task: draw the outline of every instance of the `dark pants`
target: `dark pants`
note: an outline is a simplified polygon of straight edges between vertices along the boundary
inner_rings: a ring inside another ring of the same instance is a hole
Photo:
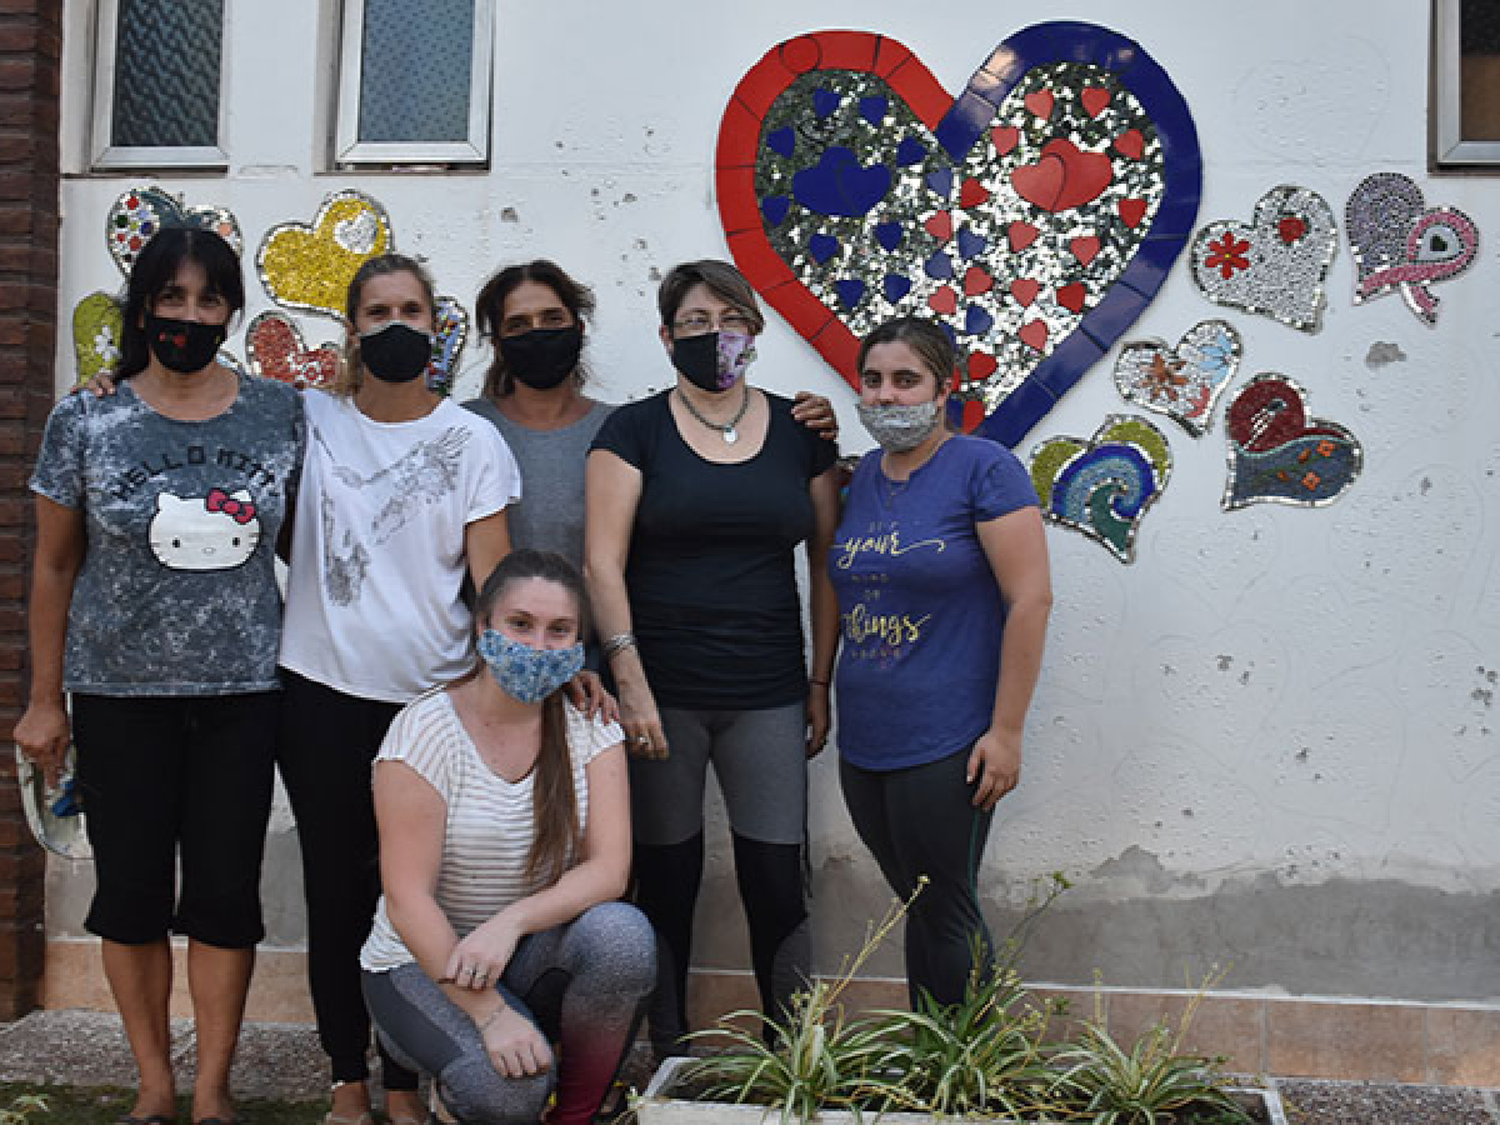
[[[209,945],[224,948],[252,948],[264,936],[260,897],[260,873],[273,787],[274,726],[279,692],[203,697],[110,697],[75,694],[72,700],[79,787],[98,881],[85,928],[101,937],[124,944],[146,944],[163,938],[172,930]],[[181,888],[177,890],[177,863],[181,863]]]
[[[320,1040],[331,1061],[333,1082],[364,1081],[368,1076],[367,1056],[371,1027],[362,993],[359,953],[370,932],[380,892],[377,833],[372,798],[372,762],[400,704],[354,698],[283,669],[285,687],[277,761],[292,805],[301,846],[308,929],[308,976]],[[389,1090],[416,1090],[417,1076],[388,1057],[382,1048],[383,1084]]]
[[[929,880],[915,900],[908,916],[905,945],[909,990],[913,1005],[922,989],[945,1005],[960,1001],[975,963],[975,941],[981,942],[980,964],[988,968],[993,962],[993,943],[978,903],[976,880],[993,815],[971,805],[974,789],[964,778],[970,749],[924,765],[888,771],[866,770],[841,759],[840,774],[845,801],[857,832],[875,858],[892,890],[903,899],[911,896],[923,874]]]

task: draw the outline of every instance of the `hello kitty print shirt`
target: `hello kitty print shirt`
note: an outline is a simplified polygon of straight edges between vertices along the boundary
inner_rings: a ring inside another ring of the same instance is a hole
[[[300,397],[289,385],[241,374],[239,395],[227,411],[209,420],[187,422],[163,417],[138,397],[127,378],[114,396],[70,395],[53,408],[30,486],[39,495],[84,513],[87,551],[70,603],[65,653],[65,690],[112,696],[231,694],[275,689],[282,602],[274,574],[274,548],[289,498],[295,491],[306,439]]]

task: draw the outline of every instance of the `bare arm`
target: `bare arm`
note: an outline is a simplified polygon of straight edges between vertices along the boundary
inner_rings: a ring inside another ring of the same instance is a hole
[[[976,743],[968,764],[968,782],[977,784],[973,804],[989,810],[1019,782],[1024,722],[1040,669],[1052,596],[1048,555],[1041,514],[1036,507],[1027,507],[977,525],[977,533],[1001,592],[1007,615],[1001,647],[1001,661],[991,727]]]
[[[811,481],[809,489],[815,513],[815,531],[806,544],[810,589],[809,593],[812,649],[808,707],[808,757],[814,756],[822,750],[831,728],[830,701],[831,680],[838,643],[839,620],[836,598],[828,572],[827,560],[838,524],[840,473],[835,466]]]
[[[586,475],[586,509],[585,568],[591,604],[600,636],[606,644],[610,638],[632,632],[632,617],[624,578],[630,540],[642,490],[642,473],[609,450],[597,449],[589,454]],[[636,648],[632,644],[607,656],[618,689],[621,718],[631,753],[650,757],[667,757],[668,747],[660,722],[659,713]]]
[[[468,523],[465,528],[465,552],[469,570],[476,592],[482,589],[485,582],[498,564],[511,550],[507,512],[503,509],[495,514]]]
[[[36,496],[37,533],[30,603],[29,630],[32,677],[28,706],[14,730],[14,738],[28,757],[42,769],[50,785],[56,783],[70,738],[70,731],[63,693],[63,656],[69,607],[76,579],[86,553],[85,519],[82,510],[70,508],[42,496]]]

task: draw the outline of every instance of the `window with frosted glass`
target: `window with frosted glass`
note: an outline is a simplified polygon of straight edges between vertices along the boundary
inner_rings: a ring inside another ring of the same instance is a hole
[[[102,0],[99,11],[99,93],[103,101],[95,107],[95,150],[99,163],[135,165],[211,163],[221,159],[220,140],[224,12],[224,0]]]
[[[351,162],[468,161],[482,159],[487,146],[489,79],[489,0],[347,0],[345,14],[338,159]]]

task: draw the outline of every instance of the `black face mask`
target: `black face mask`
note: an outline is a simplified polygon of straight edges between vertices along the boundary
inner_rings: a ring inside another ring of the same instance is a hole
[[[534,329],[520,335],[500,338],[499,349],[507,372],[527,386],[540,391],[548,390],[560,384],[577,368],[582,345],[583,334],[579,324],[559,329]]]
[[[159,317],[147,312],[144,319],[144,325],[150,350],[161,364],[174,372],[186,374],[202,371],[212,363],[217,352],[228,334],[225,326]]]
[[[376,377],[387,383],[399,384],[409,382],[420,376],[432,360],[433,344],[431,336],[398,320],[394,320],[359,337],[359,352],[364,366]]]

